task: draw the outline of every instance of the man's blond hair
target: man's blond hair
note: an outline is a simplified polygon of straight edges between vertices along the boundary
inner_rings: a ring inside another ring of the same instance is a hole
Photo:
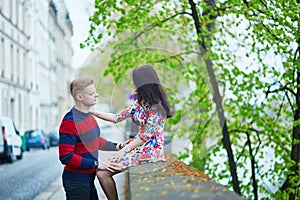
[[[82,91],[88,86],[94,83],[94,82],[93,78],[90,77],[86,75],[82,76],[81,76],[73,80],[70,84],[70,92],[74,100],[76,100],[76,95]]]

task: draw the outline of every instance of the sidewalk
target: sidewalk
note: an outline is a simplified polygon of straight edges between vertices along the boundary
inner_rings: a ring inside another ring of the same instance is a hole
[[[36,200],[61,200],[65,199],[65,194],[62,185],[62,181],[60,176],[59,178],[55,180],[52,184],[37,196],[33,199]]]
[[[33,200],[62,200],[66,199],[64,190],[62,184],[62,179],[60,175],[59,177],[43,191],[34,198]],[[119,200],[126,200],[125,186],[127,185],[127,174],[125,173],[121,173],[114,176],[114,178],[116,183],[119,196]],[[96,177],[95,179],[95,184],[98,194],[99,200],[106,200],[106,198],[98,181]],[[102,159],[104,159],[110,156],[113,152],[101,152],[100,155]]]
[[[62,200],[66,199],[64,189],[63,189],[61,176],[58,177],[58,178],[43,191],[34,198],[33,200]],[[123,133],[119,127],[114,126],[110,126],[106,128],[101,128],[101,136],[109,140],[120,143],[124,141],[125,141],[127,136]],[[124,173],[121,173],[114,176],[120,200],[127,200],[128,197],[125,190],[126,190],[127,184],[127,178],[128,174]],[[106,198],[104,192],[103,192],[98,180],[95,177],[95,184],[98,194],[99,200],[106,200]],[[114,151],[99,151],[99,158],[100,160],[104,159],[105,160],[112,156],[112,154],[117,153]]]
[[[52,184],[37,196],[32,200],[61,200],[66,199],[64,190],[62,186],[62,180],[60,176],[59,178],[55,180]],[[126,175],[125,173],[121,173],[114,176],[117,185],[117,189],[119,193],[119,199],[121,200],[125,200],[126,198],[126,196],[124,192],[125,177]],[[95,180],[96,190],[97,188],[99,200],[106,200],[106,198],[102,190],[98,181],[99,180]],[[122,182],[123,180],[123,184]]]

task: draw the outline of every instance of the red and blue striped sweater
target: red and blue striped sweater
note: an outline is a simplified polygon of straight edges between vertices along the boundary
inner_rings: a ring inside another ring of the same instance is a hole
[[[116,143],[108,141],[100,136],[100,129],[96,121],[93,116],[89,113],[84,113],[80,111],[73,107],[64,117],[61,123],[59,131],[59,158],[62,164],[65,165],[62,177],[65,179],[81,181],[85,181],[89,182],[94,180],[95,176],[96,169],[94,168],[94,164],[98,159],[98,150],[112,151],[116,151]]]

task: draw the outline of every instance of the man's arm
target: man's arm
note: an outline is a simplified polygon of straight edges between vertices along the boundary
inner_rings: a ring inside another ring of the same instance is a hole
[[[121,143],[117,143],[110,141],[109,141],[102,137],[99,137],[99,150],[108,151],[117,151],[121,149],[122,148],[122,144]]]

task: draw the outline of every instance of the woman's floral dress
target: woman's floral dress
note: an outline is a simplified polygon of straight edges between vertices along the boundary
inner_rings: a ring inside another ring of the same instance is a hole
[[[138,138],[142,139],[144,142],[142,145],[125,154],[120,160],[120,166],[123,170],[131,166],[149,162],[165,161],[164,150],[163,148],[164,140],[163,134],[166,117],[163,113],[163,107],[159,104],[151,106],[147,105],[143,106],[136,101],[133,105],[122,111],[116,115],[117,122],[130,118],[139,126],[139,131],[137,135],[129,143]]]

